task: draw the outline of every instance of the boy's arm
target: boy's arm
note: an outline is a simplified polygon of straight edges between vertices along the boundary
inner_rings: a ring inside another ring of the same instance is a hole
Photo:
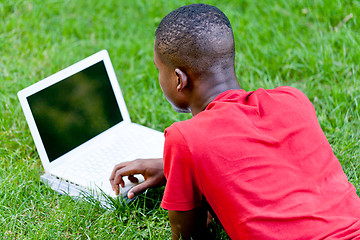
[[[192,210],[186,211],[168,211],[169,218],[172,232],[172,240],[184,239],[182,240],[191,239],[212,239],[207,227],[207,209],[200,207]]]

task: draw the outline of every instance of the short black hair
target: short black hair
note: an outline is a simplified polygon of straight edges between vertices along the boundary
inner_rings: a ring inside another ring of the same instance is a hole
[[[205,4],[193,4],[181,7],[171,12],[162,19],[155,33],[156,40],[155,47],[161,58],[173,67],[188,71],[192,71],[195,73],[199,73],[203,71],[207,71],[209,67],[219,63],[223,65],[226,64],[234,64],[235,51],[233,31],[229,20],[223,12],[217,8],[213,6]]]

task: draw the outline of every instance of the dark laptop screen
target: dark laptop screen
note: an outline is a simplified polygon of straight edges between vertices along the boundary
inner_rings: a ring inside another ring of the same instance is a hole
[[[94,137],[104,131],[110,128],[123,120],[105,68],[104,62],[101,61],[59,82],[28,97],[28,101],[43,143],[49,158],[50,162]]]

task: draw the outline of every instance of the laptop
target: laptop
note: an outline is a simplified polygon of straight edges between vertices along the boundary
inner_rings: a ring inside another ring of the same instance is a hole
[[[55,191],[68,194],[74,197],[80,197],[84,195],[91,195],[103,202],[109,197],[116,197],[109,181],[110,175],[115,165],[121,162],[133,160],[139,158],[163,158],[164,133],[131,122],[129,114],[117,79],[107,51],[102,50],[18,92],[18,97],[35,144],[45,171],[40,179],[49,185]],[[125,177],[125,187],[121,189],[120,195],[126,199],[127,191],[135,185]],[[141,175],[137,175],[140,182],[144,180]]]

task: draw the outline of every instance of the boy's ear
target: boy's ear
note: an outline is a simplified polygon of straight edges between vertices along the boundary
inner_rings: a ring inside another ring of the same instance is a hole
[[[177,91],[179,91],[179,92],[183,90],[188,84],[188,77],[186,73],[181,70],[177,68],[175,69],[175,73],[177,77],[178,82],[177,85]]]

